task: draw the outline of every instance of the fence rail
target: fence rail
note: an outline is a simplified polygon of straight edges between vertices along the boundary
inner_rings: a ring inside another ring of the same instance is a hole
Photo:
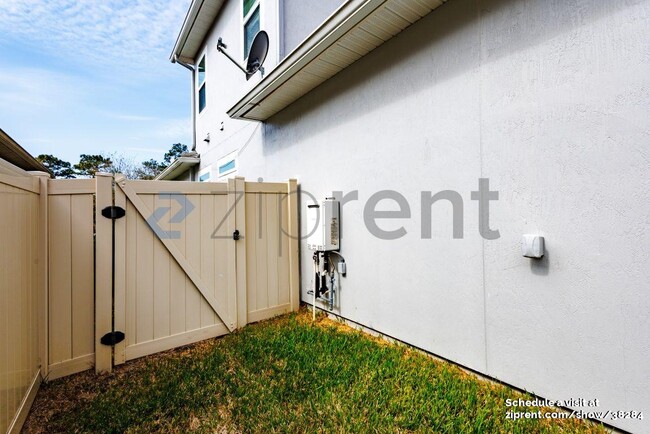
[[[102,173],[93,179],[53,180],[43,173],[28,174],[0,163],[0,330],[0,432],[19,432],[42,379],[51,380],[95,367],[96,371],[107,371],[128,360],[227,333],[244,325],[297,309],[299,301],[297,182],[282,183],[245,182],[244,178],[234,178],[225,183],[203,183],[156,181],[132,181]],[[102,336],[115,331],[125,332],[126,338],[112,347],[100,343]],[[101,211],[110,206],[125,209],[125,217],[115,220],[107,219]]]

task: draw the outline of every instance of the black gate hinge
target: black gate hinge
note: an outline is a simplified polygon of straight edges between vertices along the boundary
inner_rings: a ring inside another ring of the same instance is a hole
[[[108,333],[101,337],[100,342],[100,343],[104,345],[111,346],[115,345],[121,342],[125,339],[125,335],[123,332],[119,331],[114,331]]]
[[[125,216],[125,210],[122,208],[118,206],[109,206],[102,209],[101,213],[103,217],[115,220],[121,218]]]

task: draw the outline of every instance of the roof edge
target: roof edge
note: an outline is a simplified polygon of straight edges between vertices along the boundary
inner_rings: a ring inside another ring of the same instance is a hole
[[[257,119],[245,116],[250,109],[248,105],[253,105],[274,91],[295,74],[305,65],[319,55],[339,38],[375,10],[386,2],[386,0],[350,0],[342,5],[299,45],[280,62],[276,67],[231,108],[227,112],[230,118],[262,121],[266,119]]]
[[[200,157],[185,157],[181,156],[175,160],[164,170],[158,175],[153,179],[158,180],[166,180],[170,178],[174,175],[181,169],[185,167],[187,168],[191,167],[200,163]]]
[[[175,63],[176,59],[180,59],[186,62],[190,60],[186,56],[182,56],[181,54],[193,29],[202,7],[206,0],[192,0],[189,8],[184,20],[169,58],[172,63]],[[207,34],[207,33],[201,36],[203,40]],[[223,2],[219,6],[219,10],[223,6]]]
[[[22,159],[25,164],[16,164],[19,162],[13,161],[6,161],[23,170],[28,171],[43,171],[51,174],[51,172],[40,162],[15,141],[12,137],[7,134],[4,130],[0,129],[0,143],[10,148],[12,152]]]

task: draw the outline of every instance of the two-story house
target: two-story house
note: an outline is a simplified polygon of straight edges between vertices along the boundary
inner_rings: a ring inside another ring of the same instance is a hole
[[[305,2],[297,0],[246,0],[234,1],[212,0],[194,0],[191,4],[171,55],[171,60],[191,70],[194,153],[178,158],[158,179],[213,181],[237,174],[240,155],[249,144],[262,138],[261,123],[230,118],[227,113],[233,102],[254,84],[259,82],[263,75],[261,71],[249,80],[222,54],[217,51],[217,42],[221,38],[226,45],[227,52],[244,66],[253,37],[262,29],[269,34],[269,51],[264,66],[264,74],[268,75],[295,47],[341,4],[344,0],[326,0],[315,2]]]
[[[179,160],[171,171],[186,179],[215,181],[233,174],[272,181],[300,180],[303,217],[310,202],[334,195],[341,200],[341,253],[347,262],[347,275],[341,279],[333,313],[494,378],[553,400],[599,399],[598,411],[650,411],[650,290],[649,246],[650,184],[648,141],[650,130],[650,0],[627,0],[346,0],[193,0],[173,51],[172,60],[191,69],[196,155]],[[250,41],[259,28],[269,33],[270,48],[264,71],[249,80],[216,48],[221,37],[229,54],[244,63]],[[311,303],[312,253],[301,238],[302,300]],[[545,236],[544,257],[534,260],[521,254],[524,235]],[[603,418],[606,423],[637,432],[650,432],[650,417],[643,420]],[[302,235],[311,232],[306,219],[301,217]]]

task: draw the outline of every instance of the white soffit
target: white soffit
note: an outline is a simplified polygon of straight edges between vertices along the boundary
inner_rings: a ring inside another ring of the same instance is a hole
[[[447,0],[350,0],[344,4],[294,50],[273,70],[228,111],[230,118],[264,121],[280,111],[307,93],[440,6]]]
[[[170,57],[172,61],[177,58],[184,62],[193,63],[199,50],[203,42],[210,31],[224,3],[224,0],[193,0],[185,18],[180,32],[178,36],[172,53]]]
[[[197,165],[201,161],[199,157],[178,157],[173,163],[168,166],[165,170],[155,177],[155,180],[173,180],[193,166]]]

